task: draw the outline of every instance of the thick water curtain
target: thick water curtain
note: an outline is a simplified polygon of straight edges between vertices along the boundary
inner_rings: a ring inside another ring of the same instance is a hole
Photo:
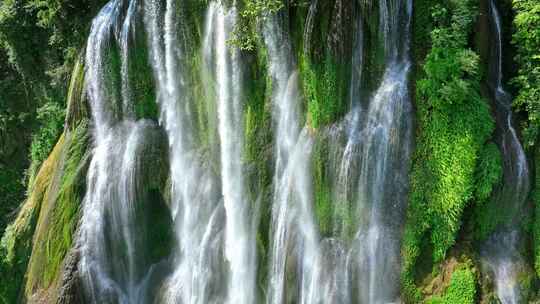
[[[286,11],[260,16],[257,26],[265,52],[268,99],[272,130],[271,189],[265,194],[255,192],[248,177],[249,165],[246,161],[246,105],[254,95],[245,86],[251,58],[233,44],[240,17],[235,1],[208,1],[199,35],[192,35],[193,21],[187,17],[183,0],[111,0],[94,19],[86,50],[86,87],[92,112],[94,144],[78,241],[80,252],[79,272],[86,302],[91,303],[271,304],[300,303],[308,304],[327,303],[358,304],[399,302],[400,249],[407,198],[408,173],[411,153],[412,111],[408,87],[411,65],[409,53],[412,0],[386,0],[377,2],[378,34],[368,47],[365,42],[365,15],[360,7],[355,7],[349,90],[349,109],[342,121],[317,131],[312,130],[302,113],[305,101],[295,47],[289,32]],[[333,228],[330,234],[321,233],[316,214],[312,159],[314,149],[320,136],[330,138],[328,170],[332,179]],[[141,73],[141,65],[152,78],[153,94],[158,120],[146,119],[140,113],[140,98],[132,78]],[[384,52],[377,67],[381,72],[374,85],[365,85],[364,56],[380,50]],[[305,26],[303,52],[309,54],[309,42],[319,1],[311,1]],[[268,228],[260,229],[262,209],[267,210]],[[261,239],[268,239],[268,246],[262,251]]]

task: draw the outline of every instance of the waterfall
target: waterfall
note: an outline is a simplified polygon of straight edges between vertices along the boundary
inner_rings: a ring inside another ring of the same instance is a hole
[[[311,159],[316,131],[302,125],[300,79],[284,12],[265,16],[261,23],[263,41],[267,48],[268,70],[272,85],[272,117],[274,125],[274,159],[269,257],[265,299],[259,299],[257,281],[256,221],[257,207],[248,196],[244,164],[244,55],[229,43],[239,16],[235,2],[213,1],[208,3],[200,46],[187,34],[184,2],[176,0],[111,0],[94,20],[87,46],[87,89],[92,111],[95,145],[89,170],[79,242],[81,249],[80,269],[86,298],[92,303],[250,304],[262,301],[269,304],[384,303],[399,301],[399,250],[407,190],[411,135],[411,108],[408,89],[411,0],[387,0],[379,2],[381,44],[385,51],[382,79],[374,92],[363,92],[364,34],[363,18],[359,12],[355,25],[351,73],[350,112],[338,128],[345,134],[345,147],[336,150],[336,176],[332,182],[335,202],[334,221],[339,221],[345,207],[352,213],[354,235],[349,237],[341,227],[330,237],[322,238],[315,217]],[[156,258],[150,255],[151,237],[147,232],[154,224],[144,208],[151,203],[149,185],[156,174],[155,163],[144,157],[150,149],[160,149],[162,143],[167,160],[168,185],[158,189],[166,193],[167,210],[174,239],[170,256]],[[144,30],[149,63],[155,84],[158,122],[138,118],[135,110],[136,90],[132,87],[130,58],[137,31]],[[201,137],[197,107],[201,101],[215,104],[216,112],[207,114],[216,124],[207,123],[218,135],[218,145],[208,147]],[[314,1],[310,7],[304,37],[311,37],[319,1]],[[202,73],[204,100],[194,92],[196,73]],[[192,58],[203,58],[201,67],[193,67]],[[111,65],[115,55],[119,57],[119,66]],[[306,43],[304,51],[308,55],[310,47]]]
[[[237,12],[235,7],[227,9],[221,3],[211,2],[208,9],[205,34],[202,45],[206,67],[210,69],[214,63],[216,90],[216,94],[209,94],[217,96],[218,120],[218,127],[221,151],[221,177],[226,218],[225,237],[225,256],[230,266],[229,284],[226,303],[237,304],[250,304],[255,303],[255,230],[251,225],[249,207],[244,188],[244,180],[242,163],[244,130],[241,115],[243,111],[242,103],[241,66],[239,50],[226,45],[237,19]]]
[[[158,94],[158,103],[160,107],[160,122],[167,132],[169,144],[171,188],[171,202],[172,214],[175,225],[178,247],[173,264],[175,268],[173,275],[165,282],[163,303],[214,303],[223,296],[220,285],[224,266],[219,254],[223,249],[223,222],[225,218],[223,205],[220,204],[218,182],[200,155],[192,114],[189,87],[185,76],[187,72],[185,60],[186,51],[183,46],[187,43],[182,35],[185,20],[177,18],[177,4],[175,0],[166,0],[164,16],[161,16],[160,0],[145,2],[145,23],[147,28],[152,66],[155,76]]]
[[[122,72],[128,72],[123,68],[128,66],[128,40],[136,1],[130,1],[123,26],[120,26],[120,16],[127,3],[116,0],[112,0],[101,11],[93,22],[87,48],[86,57],[87,67],[86,74],[88,93],[94,124],[94,134],[95,145],[87,179],[87,191],[83,204],[83,216],[80,231],[79,242],[81,250],[80,271],[87,300],[92,303],[114,302],[119,303],[142,303],[146,295],[146,283],[151,273],[150,261],[146,255],[148,245],[144,216],[140,214],[148,193],[143,189],[145,164],[142,157],[151,147],[156,147],[160,132],[154,123],[146,120],[136,120],[133,115],[132,104],[122,103],[114,88],[115,84],[108,73],[110,66],[109,60],[112,50],[111,42],[119,43],[121,50]],[[122,98],[128,95],[129,87],[127,75],[121,75]]]
[[[399,302],[400,245],[407,200],[408,173],[412,143],[412,111],[408,87],[408,78],[411,64],[409,56],[410,30],[410,22],[412,10],[412,1],[388,0],[379,2],[380,32],[386,56],[385,69],[380,84],[371,97],[365,92],[361,92],[363,53],[363,31],[362,16],[358,13],[355,37],[350,89],[351,110],[342,124],[346,138],[346,143],[341,153],[341,160],[338,153],[334,198],[338,204],[353,200],[355,221],[357,226],[355,235],[348,251],[345,269],[341,268],[334,271],[350,272],[349,284],[356,284],[351,290],[353,298],[358,298],[360,303],[382,303]],[[360,102],[360,98],[368,98],[368,103]]]
[[[523,260],[518,251],[518,246],[520,242],[520,233],[519,229],[520,214],[523,210],[530,187],[529,174],[527,160],[522,146],[513,127],[511,106],[512,98],[504,89],[503,78],[502,37],[501,20],[495,1],[491,0],[489,4],[495,46],[490,61],[490,86],[493,95],[497,135],[496,142],[502,154],[503,160],[503,179],[501,187],[495,191],[492,199],[500,208],[504,208],[507,214],[507,218],[487,240],[483,246],[481,252],[487,270],[494,275],[496,291],[499,299],[503,304],[521,303],[518,280],[517,276]]]
[[[369,103],[366,107],[359,102],[362,77],[363,47],[363,28],[360,13],[355,27],[353,64],[351,75],[351,111],[342,123],[347,141],[337,168],[335,186],[335,205],[356,197],[357,211],[353,217],[357,225],[357,232],[350,246],[338,238],[332,237],[320,240],[313,217],[309,164],[301,160],[309,158],[312,144],[308,130],[299,131],[298,98],[294,61],[291,57],[291,48],[287,31],[282,28],[282,20],[279,15],[267,17],[263,32],[269,56],[269,68],[274,86],[274,118],[276,126],[276,167],[271,239],[272,243],[268,293],[268,303],[285,303],[293,299],[301,303],[386,303],[399,301],[400,245],[406,202],[409,162],[411,147],[412,112],[408,87],[408,78],[411,64],[409,59],[410,21],[412,10],[412,1],[389,0],[379,2],[381,35],[386,55],[385,70],[380,85],[369,99]],[[315,11],[316,2],[311,2],[310,15]],[[296,150],[303,141],[305,145],[301,151]],[[296,274],[289,268],[296,263]],[[308,16],[306,32],[312,21]],[[300,159],[295,158],[298,153],[303,154]],[[303,254],[298,256],[298,246]]]
[[[300,131],[299,92],[298,75],[292,55],[292,49],[287,31],[282,27],[280,15],[267,16],[263,28],[263,35],[268,51],[269,72],[273,82],[273,116],[275,123],[275,137],[276,141],[274,183],[271,231],[271,255],[267,299],[267,303],[272,304],[286,303],[286,291],[288,282],[287,277],[287,264],[293,259],[298,263],[299,295],[295,300],[299,303],[319,303],[314,294],[317,290],[316,282],[321,270],[317,268],[319,256],[319,238],[314,219],[312,204],[311,180],[309,162],[312,146],[312,140],[307,129]]]

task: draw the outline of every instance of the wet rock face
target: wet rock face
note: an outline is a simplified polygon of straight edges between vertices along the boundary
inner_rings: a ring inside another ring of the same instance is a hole
[[[334,6],[330,26],[330,30],[328,34],[327,47],[335,57],[344,60],[345,58],[349,58],[352,50],[352,32],[351,28],[353,23],[355,1],[340,0],[336,0]]]
[[[63,270],[58,293],[58,298],[56,302],[58,304],[68,304],[83,303],[82,291],[79,279],[78,272],[78,265],[80,257],[80,253],[78,248],[73,248],[66,258]]]

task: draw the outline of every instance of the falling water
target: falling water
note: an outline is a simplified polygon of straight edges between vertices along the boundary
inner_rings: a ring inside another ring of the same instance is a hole
[[[319,239],[314,220],[312,208],[311,180],[309,162],[312,146],[312,140],[306,129],[300,131],[299,97],[298,76],[292,56],[292,50],[287,32],[282,26],[280,15],[266,17],[263,34],[268,50],[269,71],[274,84],[273,105],[273,115],[275,123],[276,153],[275,166],[271,240],[271,257],[267,303],[272,304],[284,303],[294,298],[298,303],[319,303],[315,297],[317,277],[321,270],[317,268],[319,256]],[[286,266],[295,260],[298,264],[297,275],[299,279],[298,295],[294,295],[294,287],[287,286],[290,282],[287,278],[289,271]]]
[[[237,13],[235,6],[227,10],[221,3],[212,2],[209,6],[206,22],[207,26],[202,45],[207,67],[211,67],[214,62],[218,109],[218,127],[221,149],[221,170],[223,195],[226,217],[225,240],[225,256],[229,264],[230,270],[229,283],[226,303],[237,304],[250,304],[255,303],[255,234],[251,227],[249,207],[245,194],[242,161],[243,133],[242,116],[243,110],[242,104],[241,67],[239,50],[228,46],[227,42],[236,23]]]
[[[160,122],[166,130],[169,142],[172,216],[175,223],[178,248],[174,261],[175,269],[173,275],[168,279],[163,292],[163,303],[220,303],[223,293],[221,282],[225,279],[221,276],[224,266],[219,253],[223,250],[223,233],[224,209],[219,198],[218,181],[200,155],[191,108],[189,87],[186,78],[185,48],[186,37],[182,36],[185,21],[177,16],[177,0],[167,0],[162,16],[161,1],[145,1],[145,22],[148,34],[151,62],[156,81],[160,111]]]
[[[311,42],[312,34],[315,24],[316,14],[318,10],[318,0],[313,0],[310,4],[307,17],[306,18],[306,22],[304,31],[303,36],[304,47],[303,51],[305,57],[309,56],[309,53],[311,49]]]
[[[522,259],[519,255],[518,246],[520,237],[519,226],[519,215],[522,211],[529,191],[529,177],[528,166],[525,154],[513,127],[511,106],[512,98],[505,90],[503,84],[503,71],[501,19],[495,2],[490,0],[490,10],[495,46],[490,62],[490,70],[491,74],[490,85],[493,93],[497,132],[496,140],[503,157],[503,179],[502,186],[493,196],[494,201],[509,214],[508,219],[488,238],[482,249],[482,255],[489,271],[494,275],[497,294],[500,301],[504,304],[521,303],[517,276]]]
[[[87,84],[94,125],[95,150],[89,170],[81,230],[81,271],[86,297],[93,303],[115,303],[250,304],[257,303],[255,234],[254,215],[257,211],[248,198],[243,167],[243,58],[239,50],[228,45],[238,16],[235,5],[213,0],[208,6],[201,46],[204,73],[208,74],[207,101],[196,100],[190,73],[199,73],[190,64],[193,55],[187,46],[196,45],[187,35],[183,2],[176,0],[111,0],[94,20],[87,46]],[[265,298],[268,304],[294,303],[311,304],[385,303],[398,301],[399,252],[410,149],[411,113],[408,88],[409,61],[408,52],[411,0],[387,0],[379,2],[381,38],[385,49],[384,71],[379,87],[371,94],[361,92],[364,45],[363,22],[359,13],[355,29],[351,76],[351,110],[343,124],[346,144],[340,153],[335,189],[346,194],[335,199],[354,206],[354,236],[349,238],[343,232],[321,239],[314,216],[311,171],[311,154],[314,143],[313,131],[302,125],[300,84],[292,47],[283,12],[265,18],[262,23],[264,42],[267,46],[269,74],[273,84],[272,113],[274,123],[275,151],[268,275]],[[147,186],[153,176],[152,163],[144,160],[147,149],[160,148],[160,143],[167,143],[169,186],[168,205],[176,242],[171,256],[156,260],[149,256],[150,240],[146,231],[153,224],[143,217]],[[156,101],[159,107],[159,123],[135,118],[135,98],[130,81],[130,53],[136,25],[142,23],[156,88]],[[208,153],[199,133],[195,108],[198,102],[216,102],[216,128],[219,138],[219,155]],[[120,60],[119,77],[111,76],[111,57],[116,46]],[[314,0],[310,8],[305,35],[310,37],[318,2]]]
[[[145,166],[142,156],[152,148],[159,145],[160,131],[154,123],[144,120],[136,120],[129,103],[121,103],[114,89],[115,84],[108,73],[110,66],[111,42],[117,41],[123,51],[127,48],[132,17],[134,18],[134,7],[136,1],[130,1],[123,26],[120,26],[120,15],[125,8],[126,2],[114,0],[106,5],[94,20],[88,42],[86,57],[87,67],[86,75],[88,91],[94,125],[95,146],[87,180],[87,191],[84,201],[84,206],[79,243],[81,248],[80,270],[87,300],[92,303],[140,303],[144,301],[147,291],[146,286],[151,270],[150,261],[146,255],[148,244],[145,234],[147,223],[141,213],[147,194],[143,187],[145,172],[152,171]],[[123,68],[128,66],[127,51],[120,54]],[[129,91],[127,76],[121,77],[123,92]]]
[[[346,194],[351,180],[357,181],[356,206],[358,228],[350,250],[347,262],[357,283],[359,303],[387,303],[399,301],[400,244],[407,192],[409,160],[411,145],[411,122],[412,112],[408,87],[408,77],[410,69],[409,49],[410,21],[412,9],[412,1],[391,0],[379,2],[380,24],[380,32],[383,40],[386,57],[386,67],[380,85],[371,98],[367,106],[363,106],[356,100],[352,100],[352,110],[346,122],[348,140],[344,150],[338,176],[338,184],[343,188],[342,192]],[[360,98],[361,71],[352,71],[351,98]],[[361,42],[362,37],[360,32],[357,36],[355,51],[360,56],[364,53]],[[362,31],[361,20],[356,30]],[[354,61],[361,61],[361,57],[356,60],[353,56]],[[357,168],[354,172],[349,168]]]

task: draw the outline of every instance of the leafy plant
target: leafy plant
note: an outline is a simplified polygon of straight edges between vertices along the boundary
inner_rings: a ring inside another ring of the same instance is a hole
[[[476,289],[476,279],[474,274],[470,268],[466,266],[462,266],[462,267],[454,271],[451,278],[450,285],[445,292],[443,296],[435,297],[432,298],[426,303],[431,304],[471,304],[475,303]]]
[[[524,136],[526,145],[531,146],[535,144],[539,135],[540,121],[540,3],[535,0],[515,0],[512,2],[516,15],[514,21],[514,25],[515,29],[512,41],[518,50],[515,59],[519,67],[518,75],[511,81],[519,91],[514,101],[514,106],[521,110],[525,110],[528,116],[528,120],[525,125]]]
[[[490,189],[492,177],[486,183],[481,175],[483,185],[477,187],[478,175],[475,177],[485,145],[495,127],[487,103],[481,96],[480,91],[481,76],[478,55],[468,48],[468,38],[477,10],[472,0],[454,0],[435,7],[432,15],[435,26],[431,33],[431,43],[432,47],[427,56],[423,68],[423,77],[417,80],[417,109],[418,125],[417,144],[411,178],[411,193],[402,253],[404,262],[402,281],[406,296],[413,301],[418,300],[419,295],[414,282],[414,268],[422,247],[422,242],[429,241],[433,249],[432,260],[438,263],[445,258],[447,250],[454,244],[457,233],[461,225],[463,211],[476,192],[484,197]]]

